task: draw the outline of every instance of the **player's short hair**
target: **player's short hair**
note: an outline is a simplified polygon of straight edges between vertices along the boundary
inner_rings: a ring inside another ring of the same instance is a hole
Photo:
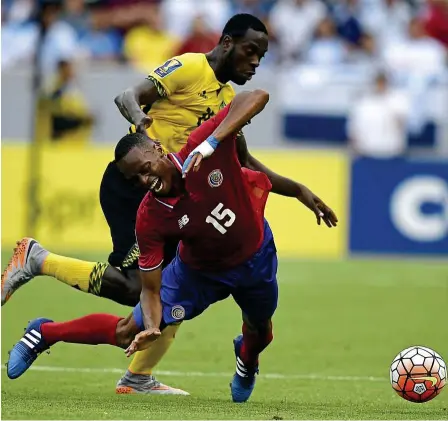
[[[144,135],[140,133],[132,133],[126,135],[120,139],[115,148],[115,162],[117,162],[124,158],[128,154],[130,150],[137,146],[144,146],[149,144],[150,139]]]
[[[228,35],[234,38],[244,37],[248,29],[252,29],[256,31],[262,32],[268,35],[268,32],[266,27],[260,19],[253,15],[245,13],[237,14],[230,18],[223,29],[221,37],[219,42],[222,42],[224,36]]]

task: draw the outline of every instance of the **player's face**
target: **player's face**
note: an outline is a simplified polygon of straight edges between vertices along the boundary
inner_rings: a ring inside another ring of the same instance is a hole
[[[249,28],[248,30],[243,38],[237,40],[229,41],[228,48],[227,64],[229,68],[231,76],[230,80],[239,85],[243,85],[254,76],[262,58],[263,58],[268,49],[268,38],[266,34]]]
[[[148,146],[132,148],[126,156],[117,163],[119,169],[127,179],[132,180],[139,186],[149,190],[158,195],[164,196],[169,194],[172,188],[175,175],[177,171],[172,162],[163,152],[162,148],[157,143],[148,143]]]

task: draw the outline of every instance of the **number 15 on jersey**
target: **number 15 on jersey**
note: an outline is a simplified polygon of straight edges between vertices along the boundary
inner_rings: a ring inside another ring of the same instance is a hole
[[[206,222],[212,224],[216,230],[218,230],[221,234],[225,234],[230,226],[235,222],[236,216],[230,209],[223,209],[224,205],[220,203],[212,210],[211,215],[207,215]]]

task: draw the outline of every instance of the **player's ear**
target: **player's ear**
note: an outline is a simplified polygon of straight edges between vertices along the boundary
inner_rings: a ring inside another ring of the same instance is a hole
[[[224,35],[221,43],[223,48],[224,52],[226,52],[230,51],[233,45],[233,40],[231,36],[229,35]]]

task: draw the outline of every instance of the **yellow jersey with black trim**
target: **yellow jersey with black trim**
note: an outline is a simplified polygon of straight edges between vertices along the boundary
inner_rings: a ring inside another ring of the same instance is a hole
[[[147,78],[155,84],[160,97],[150,108],[143,105],[142,109],[153,118],[153,123],[147,131],[149,137],[159,140],[168,152],[178,152],[186,142],[191,131],[216,114],[230,102],[235,95],[233,87],[228,83],[219,82],[205,55],[201,53],[187,53],[170,59],[150,73]],[[130,132],[135,133],[135,126],[131,126]]]

